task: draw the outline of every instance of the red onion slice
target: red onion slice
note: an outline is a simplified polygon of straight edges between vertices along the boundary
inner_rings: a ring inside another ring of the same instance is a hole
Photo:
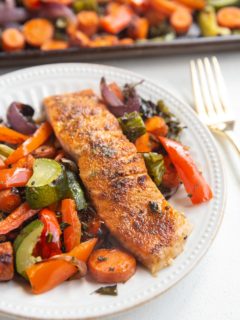
[[[32,118],[34,111],[30,106],[21,103],[15,102],[13,102],[9,107],[7,113],[7,119],[12,128],[17,131],[24,134],[30,134],[34,133],[37,127]]]
[[[76,17],[72,10],[67,6],[62,4],[52,3],[48,3],[50,4],[42,4],[38,12],[38,16],[41,17],[52,19],[57,19],[55,18],[63,17],[67,18],[71,21],[76,21]]]
[[[10,22],[19,22],[27,20],[28,16],[28,15],[27,11],[23,8],[13,7],[9,6],[6,4],[0,4],[0,25],[3,25]]]

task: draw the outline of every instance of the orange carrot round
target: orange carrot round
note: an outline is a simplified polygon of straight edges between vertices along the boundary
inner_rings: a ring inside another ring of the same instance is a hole
[[[153,117],[146,120],[145,124],[147,132],[149,132],[157,136],[166,136],[168,132],[168,127],[165,122],[163,118],[158,116],[153,116]]]
[[[240,28],[240,8],[234,7],[227,7],[219,10],[217,14],[217,20],[220,26],[230,28],[232,29],[236,28]]]
[[[175,10],[176,12],[177,7],[173,2],[166,0],[150,0],[150,4],[152,8],[153,8],[157,11],[162,13],[168,16],[170,16]]]
[[[92,276],[97,282],[106,283],[114,283],[125,282],[133,276],[136,270],[136,262],[135,258],[131,255],[121,250],[117,249],[98,249],[92,253],[90,257],[88,262],[89,270]]]
[[[25,45],[25,40],[23,35],[21,31],[15,28],[7,28],[9,29],[5,29],[2,33],[2,46],[4,50],[5,51],[9,52],[18,51],[23,49]]]
[[[186,33],[189,29],[191,26],[193,21],[191,13],[187,10],[183,9],[177,9],[171,16],[170,21],[171,25],[175,30],[178,34]]]
[[[77,21],[78,29],[83,32],[88,36],[90,37],[94,35],[97,31],[99,26],[99,18],[96,12],[90,11],[81,11],[77,16]]]
[[[41,47],[41,50],[46,51],[59,50],[63,50],[69,47],[68,43],[66,41],[58,40],[53,40],[51,39],[45,42],[44,43]]]
[[[53,37],[54,32],[54,28],[51,22],[50,23],[47,19],[39,18],[35,18],[37,19],[32,19],[28,21],[24,24],[23,31],[25,37],[28,44],[35,47],[40,47],[47,41]]]

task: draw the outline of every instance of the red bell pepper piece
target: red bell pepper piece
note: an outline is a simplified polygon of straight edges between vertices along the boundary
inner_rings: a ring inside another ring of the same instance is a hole
[[[81,237],[81,224],[77,214],[76,207],[74,200],[70,199],[64,199],[62,202],[61,210],[62,214],[62,220],[63,222],[68,224],[68,226],[63,230],[65,249],[66,247],[66,252],[70,251],[80,243]]]
[[[179,143],[164,137],[158,137],[158,138],[167,152],[178,173],[180,179],[183,183],[186,190],[193,204],[199,204],[208,200],[212,199],[213,195],[212,191],[208,184],[201,173],[200,173],[195,164],[188,151]]]
[[[43,257],[41,258],[47,259],[51,257],[52,256],[57,255],[62,253],[61,246],[60,235],[61,237],[61,231],[60,226],[57,219],[56,214],[52,211],[48,209],[43,209],[39,214],[39,219],[43,222],[44,226],[40,240],[37,245],[37,252]]]
[[[12,144],[16,144],[21,143],[27,139],[29,137],[27,136],[22,134],[9,128],[5,127],[1,126],[3,127],[0,127],[0,141]]]
[[[8,214],[7,218],[1,221],[0,222],[0,235],[4,235],[9,233],[11,231],[18,228],[26,221],[35,215],[38,211],[39,210],[34,210],[30,208],[28,204],[26,202],[22,204],[9,215]]]
[[[48,139],[52,132],[52,129],[49,123],[45,122],[36,130],[34,134],[30,137],[22,144],[9,156],[5,162],[7,165],[15,163],[15,162],[24,157],[36,149],[40,146]]]
[[[4,169],[0,170],[0,190],[9,188],[14,187],[21,187],[25,186],[32,175],[32,170],[25,168],[11,168],[9,169]]]

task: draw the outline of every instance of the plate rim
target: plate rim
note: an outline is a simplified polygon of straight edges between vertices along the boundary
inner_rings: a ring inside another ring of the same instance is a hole
[[[167,90],[159,84],[145,76],[125,69],[110,66],[102,64],[82,63],[55,63],[53,64],[49,64],[36,66],[25,68],[10,72],[1,76],[0,79],[0,91],[4,89],[5,84],[4,83],[6,79],[7,85],[22,77],[26,73],[32,73],[32,76],[36,77],[38,73],[44,75],[46,71],[55,70],[55,74],[64,70],[64,68],[76,67],[81,68],[102,68],[110,72],[119,73],[125,76],[131,76],[134,78],[144,78],[144,82],[148,83],[156,90],[158,90],[166,95],[168,99],[172,99],[181,104],[183,108],[191,114],[202,128],[210,141],[213,148],[213,152],[218,161],[219,174],[221,177],[223,185],[222,192],[223,193],[218,196],[222,198],[221,205],[221,209],[218,213],[216,222],[214,228],[210,233],[210,235],[207,241],[190,266],[187,266],[178,279],[160,292],[154,293],[143,299],[138,299],[142,301],[132,303],[131,306],[125,306],[120,310],[108,312],[104,311],[101,315],[81,317],[80,314],[77,316],[71,316],[69,319],[73,320],[84,319],[101,319],[126,312],[132,309],[140,306],[160,296],[173,287],[189,274],[193,270],[210,248],[218,232],[222,222],[224,214],[226,202],[226,182],[225,173],[223,169],[223,166],[216,142],[213,137],[210,131],[199,119],[190,106],[173,93]],[[43,319],[36,315],[36,316],[19,315],[13,312],[5,311],[0,306],[0,315],[11,317],[18,319]],[[56,317],[56,313],[51,319],[68,319],[65,317]]]

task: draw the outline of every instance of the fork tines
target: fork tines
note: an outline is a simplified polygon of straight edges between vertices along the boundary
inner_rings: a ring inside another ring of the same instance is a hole
[[[212,57],[211,59],[207,58],[202,59],[192,60],[190,63],[194,96],[195,100],[195,104],[196,110],[199,115],[203,121],[210,125],[221,122],[231,121],[233,120],[231,116],[227,100],[226,90],[224,81],[220,66],[216,57]]]

